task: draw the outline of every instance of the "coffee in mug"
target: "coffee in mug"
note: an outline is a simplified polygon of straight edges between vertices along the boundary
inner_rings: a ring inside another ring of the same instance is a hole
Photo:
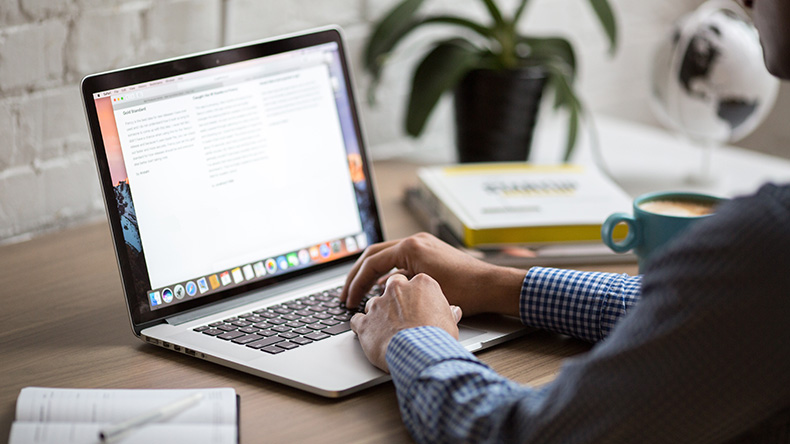
[[[640,205],[641,209],[651,213],[681,217],[698,217],[713,214],[715,210],[715,204],[709,202],[674,200],[653,200],[645,202]]]
[[[603,242],[616,252],[624,252],[634,249],[639,261],[640,273],[650,257],[695,222],[713,214],[717,205],[725,199],[705,194],[682,192],[660,192],[646,194],[635,198],[633,205],[633,216],[625,213],[613,213],[604,223],[601,230]],[[618,242],[613,239],[614,228],[621,223],[628,225],[628,233],[625,239]]]

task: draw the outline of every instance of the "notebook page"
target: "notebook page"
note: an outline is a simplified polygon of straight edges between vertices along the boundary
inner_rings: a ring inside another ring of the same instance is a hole
[[[170,390],[108,389],[73,389],[29,387],[22,389],[17,401],[16,420],[20,422],[49,423],[57,422],[68,423],[92,423],[109,424],[118,423],[139,415],[144,414],[189,396],[194,393],[203,393],[203,398],[195,405],[163,422],[165,423],[216,424],[236,425],[237,410],[235,390],[231,388]]]
[[[149,424],[133,430],[119,440],[117,444],[149,444],[154,443],[187,444],[237,444],[236,425],[217,424],[213,425],[185,424]],[[15,422],[12,426],[10,435],[9,444],[99,444],[98,432],[103,425],[99,424],[80,423],[76,424]]]

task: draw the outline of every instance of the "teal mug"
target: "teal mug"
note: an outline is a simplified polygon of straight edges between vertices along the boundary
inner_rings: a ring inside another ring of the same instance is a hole
[[[717,205],[725,199],[705,194],[686,192],[657,192],[645,194],[636,198],[633,203],[633,215],[622,213],[615,213],[608,217],[602,226],[601,233],[603,242],[615,252],[622,253],[633,249],[639,261],[640,272],[642,272],[647,261],[653,254],[695,222],[713,214]],[[615,227],[622,222],[628,226],[628,232],[624,240],[616,241],[613,238]]]

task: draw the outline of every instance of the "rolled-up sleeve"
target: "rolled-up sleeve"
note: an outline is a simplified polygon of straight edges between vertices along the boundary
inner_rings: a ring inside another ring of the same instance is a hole
[[[527,274],[523,283],[520,302],[520,316],[523,324],[571,336],[591,342],[597,342],[607,337],[613,328],[639,300],[641,293],[641,276],[634,277],[623,274],[578,271],[552,268],[532,267]]]

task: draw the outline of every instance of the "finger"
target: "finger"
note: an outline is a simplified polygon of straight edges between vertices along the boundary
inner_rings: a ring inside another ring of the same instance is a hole
[[[410,279],[412,277],[408,271],[404,269],[392,269],[391,272],[379,278],[376,282],[376,284],[381,286],[385,286],[387,281],[392,275],[397,274],[401,274],[405,276]]]
[[[352,267],[347,276],[345,284],[339,297],[340,301],[343,302],[347,299],[350,287],[364,261],[370,256],[377,253],[382,250],[390,247],[398,241],[389,241],[386,242],[370,245],[363,253]]]
[[[359,335],[358,329],[360,328],[360,324],[362,320],[365,315],[361,313],[357,312],[359,313],[354,314],[350,320],[350,325],[351,329],[355,334]]]
[[[392,273],[387,279],[385,284],[385,288],[390,286],[390,284],[396,281],[406,282],[410,281],[408,277],[401,273]]]
[[[450,307],[456,323],[460,322],[462,318],[463,314],[462,310],[459,306],[451,305]]]
[[[383,249],[367,257],[356,271],[352,280],[347,280],[347,290],[346,307],[352,308],[357,306],[367,292],[377,280],[381,276],[389,273],[392,268],[404,268],[401,263],[400,250],[396,245]]]

